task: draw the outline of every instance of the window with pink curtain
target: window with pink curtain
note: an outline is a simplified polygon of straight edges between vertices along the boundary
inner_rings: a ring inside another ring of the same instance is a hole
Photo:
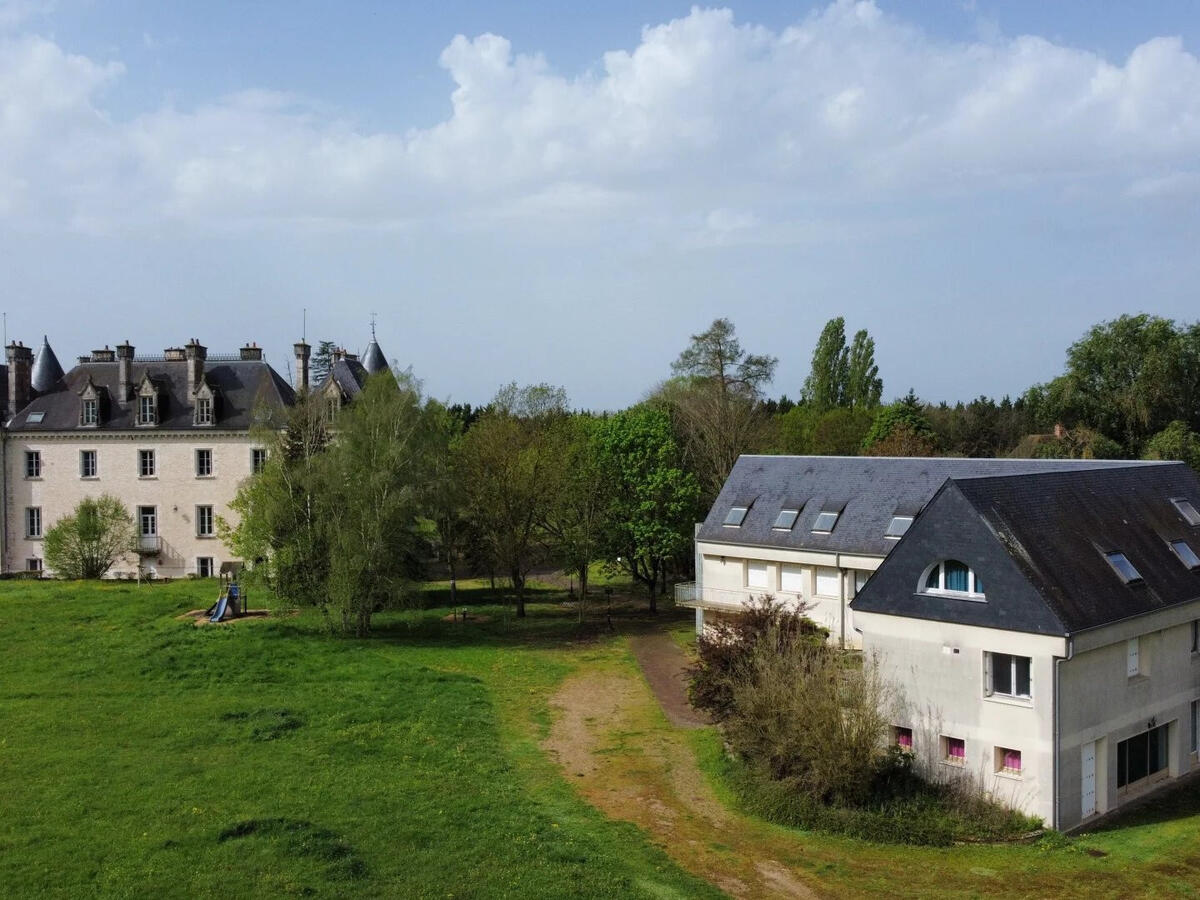
[[[1016,750],[1004,749],[1002,752],[1002,769],[1007,772],[1018,773],[1022,770],[1021,752]]]
[[[965,761],[965,740],[951,737],[946,737],[946,757],[947,761],[957,764],[963,764]]]
[[[895,729],[896,741],[897,745],[903,750],[907,752],[911,752],[913,748],[913,738],[912,729],[898,726]]]

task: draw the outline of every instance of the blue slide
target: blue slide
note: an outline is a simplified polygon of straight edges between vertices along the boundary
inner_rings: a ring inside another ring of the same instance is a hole
[[[212,623],[219,623],[225,616],[227,611],[228,599],[227,595],[222,595],[217,605],[214,613],[209,620]]]

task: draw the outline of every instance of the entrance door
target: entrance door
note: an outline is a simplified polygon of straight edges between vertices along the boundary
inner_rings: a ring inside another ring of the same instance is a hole
[[[1082,802],[1081,817],[1086,818],[1096,813],[1096,742],[1092,741],[1083,745],[1082,750]]]

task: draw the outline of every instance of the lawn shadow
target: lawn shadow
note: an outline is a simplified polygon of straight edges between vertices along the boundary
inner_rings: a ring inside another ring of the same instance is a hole
[[[1098,834],[1140,826],[1151,825],[1194,817],[1200,815],[1200,771],[1195,771],[1157,791],[1135,800],[1107,814],[1093,826],[1088,827],[1075,835]]]

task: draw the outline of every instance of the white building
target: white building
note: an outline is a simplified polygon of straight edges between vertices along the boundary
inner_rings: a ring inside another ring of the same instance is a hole
[[[903,702],[895,714],[894,737],[944,775],[977,774],[994,796],[1061,829],[1072,829],[1196,767],[1200,716],[1200,480],[1186,465],[1176,463],[989,477],[953,477],[943,485],[851,605],[864,648],[902,690]]]

